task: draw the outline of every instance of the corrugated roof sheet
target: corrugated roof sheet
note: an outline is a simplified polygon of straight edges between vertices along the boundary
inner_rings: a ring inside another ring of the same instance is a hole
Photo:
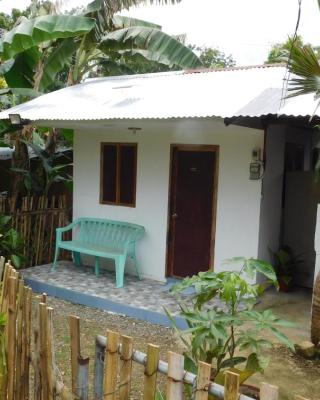
[[[19,113],[22,118],[38,121],[78,121],[128,119],[157,119],[203,117],[217,117],[228,118],[236,116],[259,116],[278,113],[280,109],[285,67],[281,65],[271,66],[239,67],[222,70],[184,71],[90,79],[81,84],[47,94],[0,113],[0,119],[7,119],[9,113]]]

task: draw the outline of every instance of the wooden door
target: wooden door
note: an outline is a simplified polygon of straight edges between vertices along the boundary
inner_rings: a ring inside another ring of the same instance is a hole
[[[217,181],[217,160],[218,150],[217,146],[173,146],[172,151],[171,179],[169,217],[168,275],[180,277],[190,276],[202,271],[208,270],[213,259],[213,250],[214,242],[213,225],[215,218],[215,205]]]

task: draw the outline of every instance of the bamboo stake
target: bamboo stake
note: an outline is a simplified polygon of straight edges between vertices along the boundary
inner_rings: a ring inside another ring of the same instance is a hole
[[[308,399],[299,395],[295,395],[294,398],[294,400],[308,400]]]
[[[33,363],[34,373],[34,400],[41,400],[42,384],[41,374],[40,361],[40,317],[39,306],[35,307],[34,322],[33,337],[34,343],[33,360],[32,358]]]
[[[211,370],[211,365],[203,362],[199,362],[198,365],[198,369],[197,382],[195,400],[207,400],[208,398],[208,390],[210,382]]]
[[[261,383],[260,394],[260,399],[263,400],[278,400],[278,398],[279,392],[278,387],[265,383]]]
[[[48,371],[48,330],[48,326],[47,322],[48,318],[47,307],[45,303],[39,303],[39,312],[40,344],[40,355],[41,377],[41,395],[43,400],[47,400],[49,398]]]
[[[105,346],[102,345],[99,340],[99,337],[96,337],[95,344],[95,358],[94,379],[94,399],[97,400],[101,400],[103,396],[103,384],[104,368],[104,364]]]
[[[52,321],[53,312],[53,308],[49,307],[47,307],[47,317],[46,324],[47,340],[46,344],[47,350],[47,359],[46,357],[47,365],[46,370],[47,370],[48,392],[48,400],[54,400],[55,398],[55,384],[53,364],[53,339],[52,330],[53,326]]]
[[[103,400],[115,400],[116,398],[117,381],[118,365],[118,356],[119,338],[119,334],[108,330],[107,333],[107,343],[105,357],[104,382]]]
[[[1,357],[0,372],[0,400],[7,400],[7,391],[8,377],[7,364],[6,360]],[[5,325],[1,325],[0,328],[0,348],[1,354],[6,356],[6,340],[5,329]]]
[[[78,369],[77,390],[77,399],[82,400],[88,400],[88,392],[89,384],[88,386],[89,378],[89,358],[84,358],[80,357],[78,361]]]
[[[69,319],[70,334],[71,342],[71,362],[72,384],[72,392],[75,397],[77,396],[77,391],[78,369],[78,360],[81,356],[80,349],[80,321],[79,317],[75,316],[70,316]]]
[[[15,381],[15,399],[19,400],[21,396],[22,382],[22,378],[21,374],[22,368],[22,355],[23,351],[22,347],[23,325],[23,315],[24,293],[24,283],[21,278],[18,282],[17,310],[16,321],[17,319],[16,328],[17,329],[16,336],[16,358],[15,362],[16,366]]]
[[[13,267],[11,266],[9,262],[5,264],[4,274],[2,284],[2,288],[0,301],[1,311],[3,313],[7,313],[8,301],[8,294],[9,278],[11,275]]]
[[[32,294],[32,290],[25,286],[24,289],[23,315],[23,324],[22,347],[22,356],[21,354],[22,359],[21,376],[22,377],[21,381],[21,385],[22,389],[20,395],[22,400],[29,396],[29,375],[30,353],[31,331],[31,310]]]
[[[168,353],[168,371],[167,394],[167,400],[183,400],[183,389],[184,367],[184,356],[170,351]]]
[[[16,340],[16,300],[17,294],[18,280],[14,277],[10,277],[9,280],[8,293],[9,297],[8,320],[8,400],[14,400],[15,371],[15,364],[16,348],[15,344]]]
[[[2,256],[0,256],[0,281],[2,281],[2,278],[4,270],[5,262],[5,258]]]
[[[120,381],[119,400],[125,400],[129,399],[130,395],[131,381],[132,363],[133,343],[133,338],[126,336],[121,336],[121,340],[122,344],[120,359],[121,364],[120,371]]]
[[[226,400],[238,400],[239,392],[239,375],[229,371],[225,371],[225,378],[224,399]]]
[[[159,359],[159,351],[160,351],[159,347],[152,344],[148,344],[147,353],[146,364],[144,374],[144,392],[143,399],[146,400],[155,398],[156,390],[157,374]]]
[[[46,293],[42,293],[41,295],[41,299],[40,302],[46,304],[47,302],[47,294]]]

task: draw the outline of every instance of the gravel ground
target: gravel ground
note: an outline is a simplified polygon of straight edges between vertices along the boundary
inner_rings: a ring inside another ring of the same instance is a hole
[[[160,346],[160,356],[162,360],[167,360],[167,351],[184,352],[179,340],[173,333],[171,329],[123,316],[109,313],[96,309],[70,303],[56,298],[48,297],[47,301],[50,306],[54,308],[54,319],[56,358],[58,366],[67,387],[71,388],[70,377],[70,344],[68,322],[68,316],[77,314],[81,319],[81,334],[82,356],[90,358],[90,382],[93,382],[94,343],[96,334],[105,335],[107,329],[116,331],[134,338],[134,348],[145,352],[149,342]],[[263,381],[280,386],[280,400],[293,400],[293,394],[299,394],[311,400],[320,400],[319,393],[314,389],[320,386],[320,361],[305,360],[283,347],[276,345],[274,349],[267,354],[270,358],[270,363],[263,376],[258,374],[251,378],[248,383],[259,385]],[[310,310],[310,297],[302,293],[296,293],[293,301],[290,294],[286,296],[269,292],[265,296],[257,308],[273,308],[275,313],[297,323],[297,329],[289,329],[286,333],[295,342],[308,339],[310,317],[306,310]],[[142,399],[143,377],[143,368],[134,362],[131,397],[132,400]],[[163,376],[158,375],[159,388],[163,391],[165,390],[165,381]]]
[[[174,337],[172,331],[168,328],[123,316],[109,313],[96,309],[70,303],[56,298],[48,297],[47,301],[48,305],[54,308],[54,335],[55,339],[56,359],[58,367],[68,388],[71,388],[70,377],[70,341],[68,323],[68,316],[75,315],[80,317],[82,357],[90,357],[90,380],[91,384],[93,380],[94,358],[94,348],[95,336],[98,334],[106,335],[107,329],[113,330],[125,335],[130,336],[134,338],[134,348],[146,353],[147,344],[150,343],[160,346],[160,356],[162,360],[166,360],[168,351],[170,350],[178,352],[182,351],[178,339]],[[142,398],[143,379],[143,367],[134,362],[131,396],[131,400],[137,400]],[[164,378],[158,374],[159,389],[164,390]],[[92,386],[89,391],[92,393]]]

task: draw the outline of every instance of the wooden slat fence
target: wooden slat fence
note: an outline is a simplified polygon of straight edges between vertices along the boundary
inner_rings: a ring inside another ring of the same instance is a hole
[[[24,256],[24,266],[31,266],[49,263],[53,261],[55,245],[55,232],[56,228],[64,226],[69,222],[69,210],[67,209],[66,196],[53,196],[49,198],[43,196],[38,197],[25,197],[20,200],[13,198],[0,198],[0,213],[12,216],[12,226],[20,234],[23,241],[23,247],[22,252]],[[67,255],[63,253],[63,258]]]
[[[192,389],[194,400],[220,399],[229,400],[254,400],[249,397],[239,393],[239,375],[226,371],[224,388],[210,381],[211,365],[199,361],[197,375],[184,371],[184,356],[173,352],[168,352],[168,363],[159,359],[159,347],[151,344],[148,345],[146,354],[134,349],[133,338],[108,330],[105,337],[100,335],[95,338],[94,377],[92,384],[92,397],[89,391],[89,359],[81,356],[80,319],[74,315],[69,317],[71,361],[71,389],[69,390],[64,384],[56,364],[55,357],[53,325],[53,309],[46,304],[46,294],[39,297],[32,304],[32,290],[24,285],[23,279],[9,263],[5,265],[4,259],[0,257],[0,310],[6,317],[6,324],[0,327],[0,352],[0,400],[54,400],[60,398],[64,400],[87,400],[91,398],[95,400],[129,400],[132,377],[132,370],[140,363],[144,368],[143,394],[141,400],[154,400],[156,395],[158,374],[164,374],[167,378],[165,398],[169,400],[184,400],[184,385],[189,385]],[[279,394],[277,387],[263,382],[260,392],[260,400],[279,400]],[[307,400],[300,396],[294,396],[295,400]],[[5,354],[5,362],[3,362],[1,354]]]

